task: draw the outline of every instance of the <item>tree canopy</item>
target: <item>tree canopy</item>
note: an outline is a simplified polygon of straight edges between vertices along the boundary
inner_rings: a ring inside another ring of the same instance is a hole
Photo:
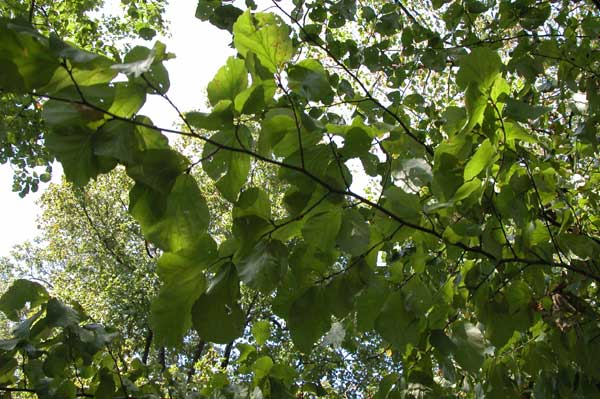
[[[31,18],[0,19],[0,89],[5,101],[25,96],[34,102],[22,108],[40,115],[36,144],[59,162],[74,189],[68,198],[47,202],[49,211],[56,211],[48,239],[57,243],[55,273],[75,279],[92,293],[101,292],[103,281],[116,281],[106,292],[121,294],[98,301],[111,306],[104,321],[93,300],[76,300],[62,282],[55,291],[38,281],[18,277],[0,298],[0,309],[14,324],[12,335],[0,341],[0,392],[51,398],[265,398],[323,397],[330,398],[508,398],[586,398],[600,396],[600,375],[595,363],[600,353],[599,311],[600,251],[598,131],[600,120],[600,5],[597,1],[475,0],[388,1],[366,0],[272,2],[265,11],[249,0],[244,11],[231,1],[199,0],[196,17],[230,33],[237,54],[229,58],[207,87],[208,109],[182,110],[169,98],[168,60],[174,57],[162,42],[128,48],[122,56],[37,26]],[[148,96],[159,96],[180,116],[179,127],[156,126],[141,110]],[[142,313],[129,325],[122,308]],[[89,266],[99,278],[86,280],[81,269]],[[13,148],[29,145],[16,134]],[[190,51],[202,51],[200,44],[190,40]],[[123,331],[131,324],[145,331]]]

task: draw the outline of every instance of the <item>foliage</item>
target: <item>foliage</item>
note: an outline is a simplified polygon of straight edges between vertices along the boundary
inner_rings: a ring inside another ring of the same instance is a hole
[[[103,0],[35,1],[10,0],[0,3],[0,17],[17,19],[30,22],[37,30],[47,35],[52,34],[74,43],[83,48],[119,58],[125,41],[138,37],[148,40],[152,39],[157,32],[165,33],[166,24],[162,16],[165,4],[164,0],[142,1],[138,0],[123,2],[124,16],[111,14],[106,8]],[[9,162],[15,168],[13,190],[24,196],[30,192],[36,192],[40,184],[50,181],[51,165],[54,157],[44,146],[41,135],[46,129],[41,113],[42,105],[37,98],[23,93],[17,95],[3,90],[0,94],[0,111],[3,117],[0,121],[0,162],[5,163]]]
[[[291,13],[274,1],[277,13],[239,10],[227,2],[200,0],[196,16],[232,33],[237,56],[230,58],[208,86],[209,112],[181,113],[182,129],[159,128],[139,112],[148,94],[168,98],[169,75],[162,62],[171,56],[160,41],[151,49],[135,47],[120,62],[75,47],[53,36],[49,38],[14,20],[0,24],[0,86],[9,93],[33,95],[43,106],[45,147],[61,162],[68,180],[81,187],[121,164],[133,182],[128,205],[145,238],[162,251],[156,270],[162,284],[152,303],[149,317],[157,345],[175,348],[184,343],[191,327],[204,340],[225,344],[226,368],[239,336],[230,371],[187,385],[174,371],[163,385],[156,382],[160,375],[123,361],[111,356],[109,331],[86,325],[82,313],[19,280],[0,299],[7,317],[20,321],[13,339],[0,342],[5,366],[0,375],[3,390],[35,391],[40,397],[133,397],[170,395],[205,397],[363,397],[386,398],[443,397],[598,397],[600,378],[594,361],[600,350],[597,305],[600,245],[598,218],[599,24],[597,3],[510,1],[354,2],[295,1]],[[209,227],[215,217],[191,171],[200,167],[231,207],[231,231],[217,234]],[[248,177],[263,164],[271,165],[285,211],[273,210],[270,193]],[[193,163],[169,145],[164,134],[187,136],[203,146]],[[358,379],[375,358],[380,365],[366,380]],[[18,364],[39,364],[35,374]],[[351,391],[345,393],[339,382],[351,382]],[[119,70],[128,80],[114,80]],[[344,375],[344,365],[357,374]]]

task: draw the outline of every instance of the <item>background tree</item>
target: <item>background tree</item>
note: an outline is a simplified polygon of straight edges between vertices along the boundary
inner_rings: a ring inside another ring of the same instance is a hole
[[[597,220],[598,42],[597,3],[440,1],[421,3],[343,1],[335,3],[295,1],[293,11],[274,1],[277,13],[240,10],[227,2],[199,1],[197,16],[231,32],[238,55],[229,59],[207,88],[210,112],[180,112],[168,97],[168,74],[161,62],[171,57],[160,41],[152,49],[134,47],[120,63],[44,37],[23,24],[0,24],[0,53],[5,66],[0,85],[9,92],[30,94],[41,100],[46,125],[45,144],[62,164],[67,178],[78,187],[121,164],[134,183],[129,193],[129,212],[139,223],[144,237],[161,251],[156,270],[162,285],[151,304],[149,317],[157,346],[180,347],[192,328],[201,340],[224,346],[225,359],[235,360],[229,375],[216,372],[195,386],[183,384],[177,365],[162,377],[112,357],[110,348],[96,347],[91,361],[78,351],[68,374],[52,375],[53,349],[41,354],[33,349],[61,343],[62,352],[90,339],[80,314],[61,305],[38,286],[19,279],[0,300],[1,309],[15,321],[28,301],[33,315],[2,348],[9,367],[1,374],[10,390],[32,390],[43,396],[100,394],[113,397],[168,393],[182,396],[197,389],[200,397],[247,397],[342,396],[336,380],[345,378],[343,367],[383,358],[382,369],[350,393],[356,397],[593,397],[598,395],[597,355],[599,344],[597,297],[599,240]],[[190,170],[200,166],[230,206],[231,231],[214,232],[214,215]],[[147,95],[159,95],[180,113],[183,129],[155,127],[148,117],[137,114]],[[249,178],[260,163],[275,170],[284,213],[271,203],[271,191]],[[203,146],[192,162],[169,146],[164,134],[187,136]],[[353,165],[372,178],[372,191],[363,192],[354,180],[366,179]],[[34,375],[18,364],[32,362],[50,364]],[[114,82],[117,70],[129,76],[127,81]],[[90,368],[81,378],[77,361]],[[95,330],[95,342],[111,339]]]

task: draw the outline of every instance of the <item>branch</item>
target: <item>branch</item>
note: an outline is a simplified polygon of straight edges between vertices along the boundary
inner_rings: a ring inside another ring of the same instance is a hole
[[[157,131],[192,137],[213,145],[227,151],[246,154],[260,161],[294,171],[304,175],[332,193],[351,197],[363,204],[389,217],[400,224],[432,236],[447,244],[460,248],[467,252],[483,257],[496,264],[513,262],[518,263],[540,263],[540,259],[527,259],[515,257],[498,259],[495,255],[479,246],[474,246],[459,242],[451,242],[444,238],[443,234],[433,228],[424,227],[417,223],[405,220],[393,212],[361,195],[347,189],[341,189],[334,186],[328,181],[305,169],[300,166],[283,162],[252,151],[244,147],[242,148],[220,143],[211,138],[203,136],[194,131],[186,132],[174,129],[157,127],[157,126],[117,115],[88,102],[69,99],[45,94],[29,93],[34,96],[53,100],[82,105],[98,111],[112,118]],[[600,277],[562,262],[546,261],[542,264],[574,271],[594,280],[600,282]]]
[[[223,369],[227,368],[227,367],[229,364],[231,353],[234,341],[232,341],[228,343],[225,349],[224,356],[224,358],[222,362],[220,367]]]
[[[202,339],[200,339],[194,353],[191,365],[187,375],[187,383],[191,383],[194,375],[196,371],[195,366],[195,365],[198,361],[199,360],[206,345],[206,341]]]
[[[150,329],[148,329],[148,333],[146,337],[144,351],[142,357],[142,363],[147,366],[147,362],[151,345],[151,343],[153,339],[153,331]]]
[[[31,0],[29,12],[29,22],[32,23],[34,14],[34,11],[36,6],[36,2],[35,0]]]

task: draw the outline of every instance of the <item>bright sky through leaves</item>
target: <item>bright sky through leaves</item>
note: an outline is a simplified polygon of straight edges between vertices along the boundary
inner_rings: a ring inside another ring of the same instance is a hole
[[[171,22],[170,28],[171,36],[158,38],[167,44],[167,51],[175,53],[177,57],[167,62],[170,74],[171,86],[169,95],[176,104],[184,110],[189,110],[203,103],[206,87],[218,69],[233,51],[229,46],[230,38],[227,33],[195,18],[196,3],[189,1],[172,1],[167,8],[165,18]],[[11,192],[13,172],[9,163],[0,165],[0,217],[4,226],[0,231],[0,256],[7,256],[13,246],[34,238],[36,234],[36,219],[39,209],[35,202],[40,196],[46,185],[41,185],[38,193],[31,193],[22,199],[16,193]],[[149,115],[158,126],[169,127],[177,120],[177,115],[159,96],[149,96],[142,112]],[[55,163],[54,182],[60,181],[60,165]],[[111,11],[116,8],[114,4],[107,4],[107,10]],[[149,44],[140,40],[140,44]]]

